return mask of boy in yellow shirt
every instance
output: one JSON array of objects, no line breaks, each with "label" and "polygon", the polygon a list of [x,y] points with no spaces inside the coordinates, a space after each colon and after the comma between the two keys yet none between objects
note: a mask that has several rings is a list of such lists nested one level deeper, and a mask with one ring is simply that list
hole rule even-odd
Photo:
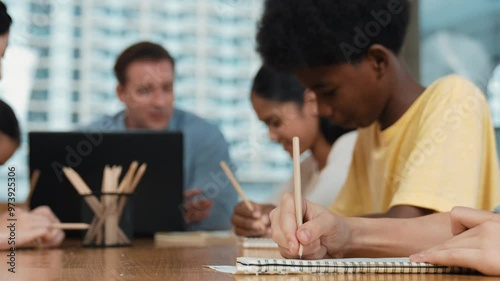
[{"label": "boy in yellow shirt", "polygon": [[447,211],[457,205],[489,210],[499,203],[499,170],[493,128],[484,96],[478,88],[465,79],[454,75],[445,77],[424,88],[412,78],[400,55],[409,19],[410,5],[409,0],[328,0],[267,0],[257,36],[258,50],[265,63],[277,69],[293,72],[304,85],[316,92],[321,114],[329,117],[332,122],[347,128],[358,128],[358,137],[349,174],[344,186],[331,208],[337,214],[348,216],[393,217],[406,218]]}]

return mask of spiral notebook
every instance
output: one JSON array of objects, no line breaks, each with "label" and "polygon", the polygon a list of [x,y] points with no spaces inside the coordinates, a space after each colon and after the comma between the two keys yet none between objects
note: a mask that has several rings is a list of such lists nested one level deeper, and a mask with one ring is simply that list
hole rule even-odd
[{"label": "spiral notebook", "polygon": [[300,260],[292,259],[274,259],[243,257],[237,257],[236,266],[207,266],[212,269],[221,272],[233,274],[317,274],[343,273],[346,274],[356,273],[413,274],[419,273],[426,274],[443,274],[447,273],[460,274],[472,274],[477,272],[470,269],[455,267],[440,266],[419,262],[410,262],[408,258],[385,258],[363,259],[359,258],[347,259]]}]

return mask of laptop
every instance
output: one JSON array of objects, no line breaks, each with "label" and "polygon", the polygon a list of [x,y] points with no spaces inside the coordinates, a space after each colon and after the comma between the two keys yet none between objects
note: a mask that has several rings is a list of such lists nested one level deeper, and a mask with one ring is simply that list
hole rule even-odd
[{"label": "laptop", "polygon": [[[93,132],[30,132],[29,137],[29,164],[31,173],[36,169],[40,169],[41,173],[30,202],[31,209],[42,205],[48,205],[62,222],[90,222],[92,216],[88,214],[88,208],[75,189],[62,172],[62,167],[71,167],[80,175],[94,193],[98,193],[101,189],[103,172],[105,165],[121,165],[123,169],[120,182],[133,160],[147,164],[147,169],[131,198],[134,237],[152,237],[156,231],[181,231],[185,229],[185,221],[182,213],[183,191],[183,137],[181,133],[175,132],[115,132],[111,133]],[[81,233],[68,231],[67,236],[77,236]]]}]

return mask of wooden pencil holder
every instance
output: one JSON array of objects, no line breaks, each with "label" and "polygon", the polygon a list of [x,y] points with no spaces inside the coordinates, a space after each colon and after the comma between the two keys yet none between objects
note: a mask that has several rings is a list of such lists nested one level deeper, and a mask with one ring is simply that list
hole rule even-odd
[{"label": "wooden pencil holder", "polygon": [[87,195],[82,197],[89,208],[84,209],[84,215],[89,219],[93,217],[91,221],[90,226],[83,240],[83,246],[92,247],[109,247],[130,246],[133,238],[133,209],[131,197],[132,193],[103,193],[95,195]]}]

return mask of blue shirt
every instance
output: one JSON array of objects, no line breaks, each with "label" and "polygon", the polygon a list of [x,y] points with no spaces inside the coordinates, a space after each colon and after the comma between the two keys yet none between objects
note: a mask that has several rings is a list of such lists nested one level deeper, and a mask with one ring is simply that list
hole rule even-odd
[{"label": "blue shirt", "polygon": [[[196,188],[200,188],[203,192],[205,196],[213,201],[213,205],[211,209],[209,217],[202,221],[188,224],[188,230],[225,230],[231,228],[231,216],[238,199],[236,192],[219,166],[219,161],[226,161],[229,165],[230,161],[227,143],[218,128],[199,117],[195,115],[179,109],[175,108],[168,125],[165,131],[178,131],[183,133],[184,147],[184,190]],[[115,131],[124,131],[128,130],[125,124],[125,113],[122,111],[112,116],[107,116],[89,125],[82,128],[82,130],[111,132]]]}]

